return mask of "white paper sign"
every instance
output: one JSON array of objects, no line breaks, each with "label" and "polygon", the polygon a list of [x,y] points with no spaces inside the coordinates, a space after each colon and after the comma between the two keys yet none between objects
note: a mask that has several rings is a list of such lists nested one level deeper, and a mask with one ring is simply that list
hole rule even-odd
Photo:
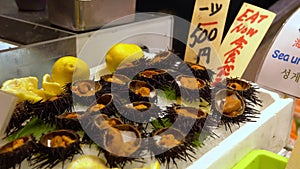
[{"label": "white paper sign", "polygon": [[0,113],[0,139],[3,138],[5,130],[8,124],[11,117],[13,111],[17,103],[18,97],[14,95],[0,90],[0,108],[1,106]]},{"label": "white paper sign", "polygon": [[284,93],[298,97],[300,96],[300,7],[287,21],[282,28],[278,34],[265,58],[264,62],[261,68],[260,72],[257,77],[257,83],[274,89],[280,91]]}]

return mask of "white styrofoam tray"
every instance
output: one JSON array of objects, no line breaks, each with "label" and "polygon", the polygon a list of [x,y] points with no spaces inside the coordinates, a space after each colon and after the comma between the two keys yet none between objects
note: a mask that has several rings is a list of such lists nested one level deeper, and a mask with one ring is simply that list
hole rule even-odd
[{"label": "white styrofoam tray", "polygon": [[[219,125],[221,126],[213,131],[218,135],[218,137],[206,139],[203,147],[198,149],[195,160],[191,162],[179,161],[178,166],[179,169],[229,169],[231,168],[253,149],[265,149],[276,153],[286,146],[288,142],[293,114],[294,100],[287,97],[283,94],[268,90],[261,87],[254,83],[252,83],[254,87],[258,87],[258,96],[262,101],[262,106],[254,107],[261,112],[254,120],[256,122],[248,122],[244,123],[239,126],[235,125],[232,126],[232,132],[225,130],[225,126]],[[101,75],[109,73],[110,72],[105,69],[105,63],[97,67],[94,67],[91,72],[98,72],[92,76],[95,79],[99,79]],[[170,168],[177,168],[171,165]],[[157,102],[165,102],[163,100]],[[151,54],[149,57],[153,57]]]},{"label": "white styrofoam tray", "polygon": [[[256,120],[256,122],[248,122],[243,124],[239,127],[235,125],[232,127],[233,133],[221,126],[213,131],[220,137],[209,138],[204,141],[205,145],[197,150],[197,154],[195,154],[196,159],[192,161],[181,161],[177,160],[178,165],[178,169],[229,169],[231,168],[253,149],[265,149],[276,153],[280,151],[283,147],[287,145],[293,112],[293,99],[289,98],[282,98],[279,94],[262,88],[259,89],[259,98],[263,100],[263,105],[260,109],[261,113]],[[85,154],[97,155],[98,152],[94,149],[84,146],[83,150]],[[127,165],[124,169],[132,169],[133,167],[141,167],[142,163],[134,163],[131,165]],[[25,160],[22,164],[22,169],[30,169],[30,168]],[[55,167],[54,169],[63,169],[61,164]],[[67,168],[69,161],[66,161],[64,168]],[[177,168],[172,164],[171,163],[170,168]],[[81,155],[77,155],[73,158],[75,159]],[[153,158],[148,160],[153,162]],[[149,162],[144,165],[149,165]],[[161,168],[165,168],[163,165]],[[147,159],[145,159],[146,163]]]},{"label": "white styrofoam tray", "polygon": [[263,101],[263,105],[260,109],[261,113],[255,122],[248,122],[241,126],[236,128],[236,130],[232,133],[221,128],[216,130],[216,133],[221,137],[210,141],[206,141],[206,146],[199,150],[199,158],[191,164],[186,165],[188,169],[229,169],[231,168],[253,149],[265,149],[277,153],[285,146],[286,146],[289,139],[289,135],[293,113],[294,100],[290,98],[282,98],[280,94],[261,88],[259,90],[259,96]]},{"label": "white styrofoam tray", "polygon": [[[229,130],[225,130],[225,126],[221,125],[216,129],[214,131],[218,137],[213,138],[209,137],[204,142],[205,145],[197,150],[197,154],[195,154],[196,159],[191,162],[177,161],[179,169],[189,168],[190,169],[230,169],[248,153],[254,149],[265,149],[276,153],[280,151],[285,145],[286,147],[289,138],[289,134],[293,112],[294,100],[291,98],[283,98],[283,96],[275,92],[262,88],[258,88],[258,96],[263,102],[261,107],[255,107],[261,112],[255,122],[247,122],[239,126],[235,125],[232,126],[232,134]],[[98,76],[108,73],[102,68],[106,65],[103,64],[90,70],[97,73]],[[98,152],[84,146],[83,150],[85,154],[90,154],[97,155]],[[24,169],[29,169],[32,167],[28,167],[27,161],[23,161],[21,168]],[[62,165],[58,165],[53,169],[61,169]],[[134,167],[140,167],[142,164],[133,164]],[[126,166],[126,169],[131,169],[133,166]],[[67,167],[69,162],[66,160],[65,167]],[[177,168],[171,164],[170,168]],[[76,155],[74,159],[78,157],[81,155]],[[93,78],[98,79],[99,77],[95,76]],[[153,161],[153,159],[149,159],[149,161]],[[164,169],[164,166],[160,167]]]}]

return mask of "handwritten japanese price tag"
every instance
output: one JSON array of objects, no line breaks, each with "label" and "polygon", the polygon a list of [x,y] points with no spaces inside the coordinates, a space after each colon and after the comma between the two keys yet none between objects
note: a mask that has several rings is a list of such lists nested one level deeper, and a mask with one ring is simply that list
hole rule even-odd
[{"label": "handwritten japanese price tag", "polygon": [[259,45],[262,40],[275,17],[275,14],[269,11],[247,3],[244,3],[234,21],[224,39],[221,45],[218,53],[220,58],[222,62],[222,66],[218,68],[218,72],[216,76],[216,81],[220,81],[222,76],[241,77]]},{"label": "handwritten japanese price tag", "polygon": [[213,0],[215,1],[209,0],[204,1],[202,0],[196,0],[192,19],[190,27],[189,36],[187,42],[187,46],[186,48],[184,60],[190,62],[202,64],[212,69],[216,67],[220,66],[220,61],[217,56],[216,51],[219,47],[221,43],[222,38],[230,1],[231,0]]},{"label": "handwritten japanese price tag", "polygon": [[298,97],[300,97],[300,21],[300,8],[295,11],[285,23],[276,37],[266,56],[257,78],[257,83],[263,85],[267,86],[285,93]]},{"label": "handwritten japanese price tag", "polygon": [[4,137],[2,137],[7,126],[11,117],[13,111],[16,105],[18,99],[17,96],[10,94],[0,90],[0,105],[1,109],[0,114],[0,137],[2,138]]}]

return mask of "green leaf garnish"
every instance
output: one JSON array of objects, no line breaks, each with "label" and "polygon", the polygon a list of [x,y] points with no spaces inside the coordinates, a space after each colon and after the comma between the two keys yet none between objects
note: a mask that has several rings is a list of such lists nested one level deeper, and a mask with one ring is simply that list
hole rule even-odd
[{"label": "green leaf garnish", "polygon": [[25,127],[21,129],[7,138],[8,141],[12,141],[17,139],[21,137],[32,135],[37,139],[39,139],[42,135],[51,131],[55,131],[53,130],[57,129],[53,126],[48,125],[46,124],[41,120],[36,117],[34,117],[24,126]]}]

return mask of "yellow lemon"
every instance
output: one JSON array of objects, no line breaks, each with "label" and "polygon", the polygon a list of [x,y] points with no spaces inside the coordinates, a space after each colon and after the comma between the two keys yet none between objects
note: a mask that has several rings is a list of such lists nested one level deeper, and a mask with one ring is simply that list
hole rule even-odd
[{"label": "yellow lemon", "polygon": [[98,157],[93,155],[83,155],[74,160],[68,165],[67,169],[107,169],[109,168],[105,165],[105,161]]},{"label": "yellow lemon", "polygon": [[52,68],[52,79],[54,82],[58,82],[61,86],[67,85],[65,84],[72,82],[74,78],[74,81],[78,80],[89,79],[90,77],[90,71],[89,67],[87,63],[81,59],[74,56],[64,56],[60,58],[54,63],[54,64]]},{"label": "yellow lemon", "polygon": [[142,50],[138,45],[134,44],[121,43],[117,43],[111,48],[110,48],[106,54],[106,66],[109,71],[114,72],[120,64],[121,62],[122,64],[125,62],[131,62],[144,56],[144,54]]}]

